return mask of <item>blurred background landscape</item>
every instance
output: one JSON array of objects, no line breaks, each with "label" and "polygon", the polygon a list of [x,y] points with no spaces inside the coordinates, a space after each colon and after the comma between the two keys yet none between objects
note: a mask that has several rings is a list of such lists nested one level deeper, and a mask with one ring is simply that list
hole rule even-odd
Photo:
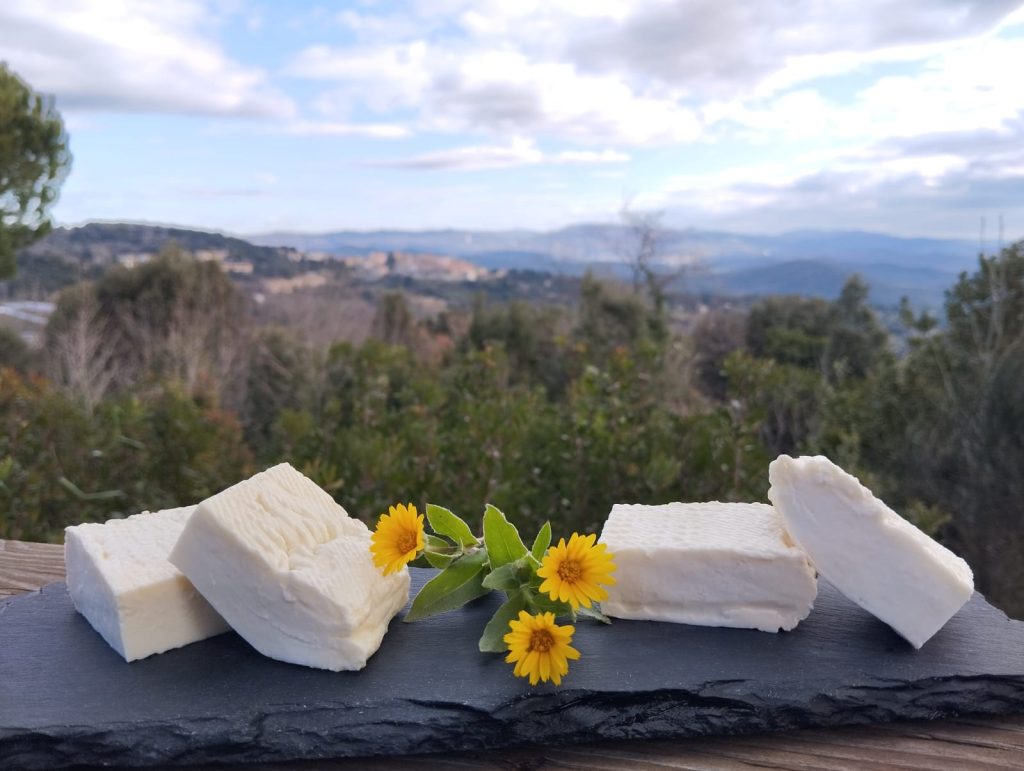
[{"label": "blurred background landscape", "polygon": [[529,531],[550,518],[557,535],[599,528],[614,502],[766,501],[768,463],[779,454],[824,454],[856,475],[888,504],[970,561],[980,589],[1008,613],[1024,618],[1024,165],[1024,13],[1016,2],[796,4],[783,10],[726,3],[374,4],[276,6],[254,2],[62,3],[60,13],[18,0],[0,6],[0,437],[0,538],[61,541],[63,526],[195,502],[273,463],[288,459],[367,522],[396,501],[441,503],[473,521],[491,501]]}]

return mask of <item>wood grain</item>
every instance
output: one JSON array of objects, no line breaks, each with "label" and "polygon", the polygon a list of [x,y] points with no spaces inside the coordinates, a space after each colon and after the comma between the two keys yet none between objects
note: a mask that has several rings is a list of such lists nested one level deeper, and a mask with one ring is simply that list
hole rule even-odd
[{"label": "wood grain", "polygon": [[29,591],[33,591],[46,584],[62,580],[65,576],[63,545],[30,543],[0,539],[0,598]]},{"label": "wood grain", "polygon": [[[812,770],[827,769],[1024,769],[1024,715],[1016,717],[964,717],[939,721],[921,721],[835,729],[811,729],[778,734],[762,734],[743,737],[718,737],[677,741],[607,742],[555,748],[529,747],[498,751],[422,756],[239,766],[249,771],[357,771],[392,771],[396,769],[503,769],[519,771],[546,769],[700,769],[727,770],[760,768]],[[62,546],[0,540],[0,597],[31,591],[65,577]],[[192,771],[222,771],[226,766],[197,766]]]}]

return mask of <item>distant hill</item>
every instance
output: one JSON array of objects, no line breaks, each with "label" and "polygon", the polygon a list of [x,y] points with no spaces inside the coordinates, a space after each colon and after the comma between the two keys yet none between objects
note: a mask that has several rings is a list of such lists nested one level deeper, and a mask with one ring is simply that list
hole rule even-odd
[{"label": "distant hill", "polygon": [[190,252],[201,254],[208,258],[239,266],[252,264],[252,272],[258,275],[286,275],[292,271],[291,265],[299,259],[299,252],[289,247],[271,247],[256,245],[240,238],[217,233],[189,229],[137,224],[91,223],[79,227],[54,229],[47,237],[21,251],[18,256],[19,271],[31,272],[42,264],[64,263],[75,266],[80,271],[116,263],[135,264],[154,255],[171,242]]},{"label": "distant hill", "polygon": [[[978,248],[972,241],[900,237],[857,231],[799,231],[775,235],[751,235],[691,229],[665,229],[659,234],[660,260],[666,270],[697,264],[701,270],[688,286],[703,291],[737,294],[764,294],[793,292],[834,298],[848,275],[857,272],[872,286],[872,300],[879,305],[893,305],[905,294],[917,305],[935,307],[942,302],[944,290],[952,285],[961,271],[974,269]],[[289,246],[334,255],[362,255],[379,250],[425,251],[455,256],[492,269],[523,269],[578,275],[591,268],[605,274],[624,276],[624,259],[630,248],[629,232],[621,225],[581,224],[547,232],[519,230],[501,231],[441,230],[429,231],[343,231],[319,234],[273,233],[251,237],[257,243]]]},{"label": "distant hill", "polygon": [[945,291],[956,281],[956,273],[923,267],[911,268],[884,263],[847,264],[805,259],[735,268],[714,272],[697,274],[687,280],[688,288],[713,294],[742,295],[762,295],[799,294],[830,299],[837,297],[845,281],[853,274],[857,274],[869,285],[872,304],[880,306],[896,306],[904,295],[916,306],[934,308],[942,303]]},{"label": "distant hill", "polygon": [[[603,276],[628,277],[629,232],[620,225],[582,224],[545,232],[523,230],[347,231],[319,234],[276,233],[244,238],[185,228],[130,224],[92,223],[80,227],[55,229],[48,237],[19,253],[19,277],[5,284],[8,296],[36,296],[96,275],[112,263],[135,264],[152,256],[172,240],[202,259],[217,259],[230,272],[258,277],[292,277],[338,258],[366,279],[377,275],[382,265],[411,280],[438,279],[458,280],[472,272],[467,263],[494,271],[527,271],[577,277],[589,270]],[[871,285],[873,303],[890,307],[906,294],[917,306],[937,307],[961,270],[972,270],[976,263],[976,245],[966,241],[898,237],[862,232],[801,231],[771,236],[737,234],[713,231],[666,229],[659,234],[659,260],[664,271],[689,267],[679,288],[713,294],[750,295],[794,293],[833,298],[849,275],[857,272]]]},{"label": "distant hill", "polygon": [[[922,267],[956,271],[971,267],[978,247],[970,241],[899,237],[856,231],[801,231],[775,235],[748,235],[690,229],[663,229],[658,237],[664,262],[675,265],[700,259],[718,268],[739,267],[746,263],[781,262],[803,259],[827,260],[849,264],[884,263],[907,267]],[[520,267],[509,264],[497,265],[501,257],[513,259],[526,254],[533,260],[544,258],[552,263],[573,262],[620,262],[629,248],[629,232],[621,225],[581,224],[546,232],[520,230],[502,231],[437,230],[433,231],[343,231],[320,234],[274,233],[252,236],[253,243],[345,255],[361,254],[373,250],[427,251],[494,263],[491,267]]]}]

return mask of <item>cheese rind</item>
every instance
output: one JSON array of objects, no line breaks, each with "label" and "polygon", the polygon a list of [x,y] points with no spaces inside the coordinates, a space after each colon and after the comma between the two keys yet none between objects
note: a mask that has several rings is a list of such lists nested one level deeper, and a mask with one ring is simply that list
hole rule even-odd
[{"label": "cheese rind", "polygon": [[608,588],[609,597],[600,605],[607,615],[623,618],[757,629],[770,632],[793,629],[811,611],[817,592],[816,574],[806,554],[789,540],[776,513],[768,504],[712,503],[674,503],[657,506],[619,504],[614,506],[599,538],[613,555],[617,566],[616,584]]},{"label": "cheese rind", "polygon": [[101,524],[91,523],[65,528],[65,555],[68,591],[75,607],[104,639],[127,661],[137,660],[225,632],[229,627],[177,568],[166,559],[195,507],[185,507],[152,513],[147,512]]},{"label": "cheese rind", "polygon": [[973,574],[968,564],[890,509],[855,478],[823,456],[792,458],[783,454],[769,465],[769,497],[782,516],[791,535],[808,551],[822,575],[837,587],[844,595],[886,623],[918,649],[935,634],[973,596]]},{"label": "cheese rind", "polygon": [[262,654],[282,661],[337,671],[361,669],[380,644],[392,617],[407,603],[410,579],[407,569],[385,577],[372,562],[370,550],[371,533],[361,521],[351,518],[327,493],[286,463],[258,474],[200,503],[172,552],[171,559],[238,633]]}]

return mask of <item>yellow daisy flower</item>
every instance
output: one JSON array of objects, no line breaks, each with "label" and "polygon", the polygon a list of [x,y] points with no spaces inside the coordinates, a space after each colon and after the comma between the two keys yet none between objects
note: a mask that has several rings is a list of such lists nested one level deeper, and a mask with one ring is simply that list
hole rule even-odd
[{"label": "yellow daisy flower", "polygon": [[417,515],[415,504],[389,506],[389,513],[381,514],[372,538],[370,550],[372,554],[374,564],[386,575],[396,572],[413,560],[424,547],[424,515]]},{"label": "yellow daisy flower", "polygon": [[573,533],[568,543],[562,538],[557,545],[549,548],[536,575],[545,579],[538,589],[553,600],[569,603],[575,611],[581,606],[589,608],[593,602],[606,599],[608,595],[601,585],[609,586],[616,583],[610,574],[616,570],[611,554],[607,552],[605,543],[595,545],[596,535],[592,534],[581,536],[577,533]]},{"label": "yellow daisy flower", "polygon": [[575,628],[571,625],[563,626],[556,625],[554,614],[550,612],[534,615],[521,610],[517,619],[509,621],[510,631],[503,639],[510,651],[504,661],[515,664],[514,673],[516,677],[528,677],[531,685],[550,680],[556,685],[560,685],[562,677],[568,673],[568,661],[580,658],[580,652],[570,645]]}]

